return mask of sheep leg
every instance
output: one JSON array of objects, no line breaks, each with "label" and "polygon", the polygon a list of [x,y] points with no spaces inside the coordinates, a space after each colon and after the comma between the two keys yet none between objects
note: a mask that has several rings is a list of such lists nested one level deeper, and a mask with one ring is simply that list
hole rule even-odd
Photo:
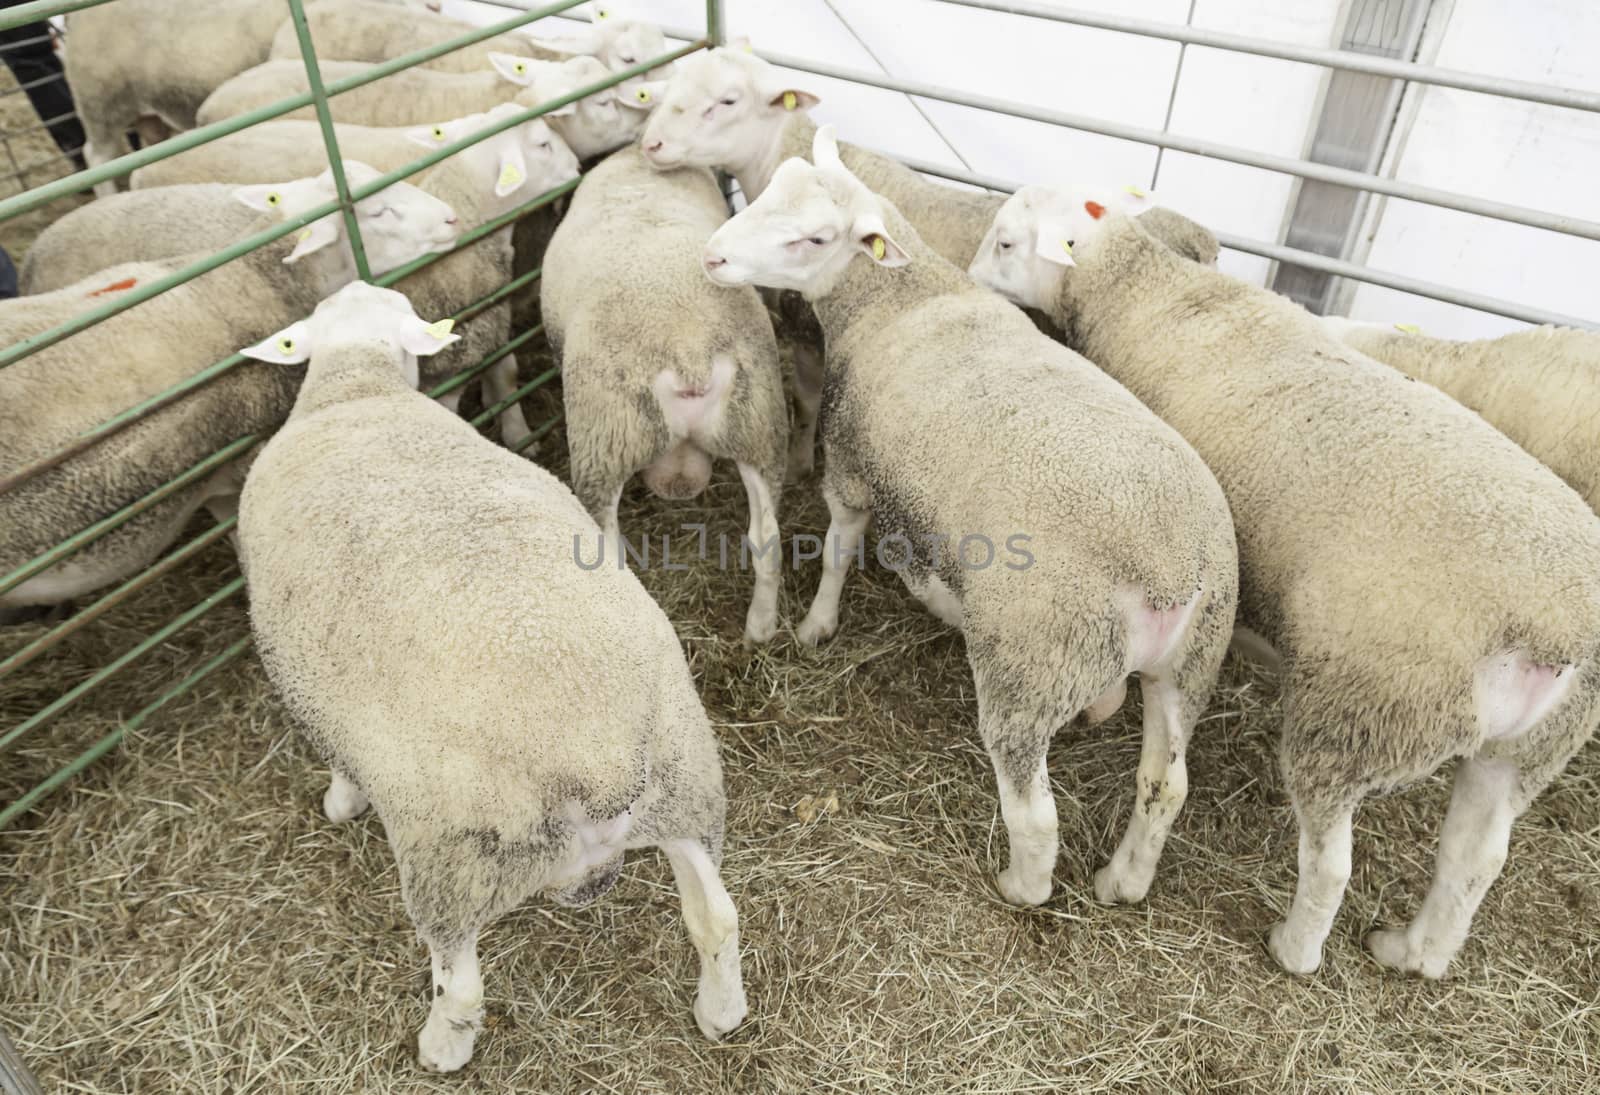
[{"label": "sheep leg", "polygon": [[1132,818],[1112,860],[1094,876],[1096,899],[1106,904],[1140,902],[1146,895],[1153,880],[1156,866],[1174,821],[1186,800],[1187,784],[1185,753],[1188,735],[1183,716],[1184,698],[1172,678],[1141,673],[1144,731]]},{"label": "sheep leg", "polygon": [[451,391],[436,398],[436,402],[453,414],[459,414],[459,406],[463,390],[460,386]]},{"label": "sheep leg", "polygon": [[693,1010],[698,1025],[707,1038],[714,1041],[738,1026],[747,1013],[740,962],[737,912],[704,845],[698,840],[678,839],[664,842],[661,847],[670,862],[679,891],[685,926],[701,960],[698,990]]},{"label": "sheep leg", "polygon": [[755,586],[747,616],[744,636],[747,643],[762,643],[772,638],[777,628],[777,600],[782,549],[777,521],[774,484],[752,465],[739,461],[737,466],[747,491],[749,511],[748,537],[753,568],[755,572]]},{"label": "sheep leg", "polygon": [[1451,800],[1443,824],[1433,884],[1417,915],[1406,928],[1370,932],[1364,943],[1373,957],[1384,966],[1434,979],[1443,978],[1450,962],[1465,941],[1478,906],[1504,866],[1512,823],[1518,812],[1519,770],[1509,762],[1467,758],[1460,762],[1453,783]]},{"label": "sheep leg", "polygon": [[433,995],[428,1018],[418,1037],[418,1062],[424,1069],[436,1072],[453,1072],[464,1066],[470,1058],[483,1015],[483,989],[476,947],[477,931],[468,932],[458,949],[442,949],[430,943]]},{"label": "sheep leg", "polygon": [[785,480],[790,483],[800,482],[814,471],[815,436],[820,409],[823,378],[823,358],[817,347],[796,344],[793,351],[794,375],[794,419],[787,456]]},{"label": "sheep leg", "polygon": [[[80,116],[89,137],[82,151],[89,167],[96,167],[133,151],[125,132],[114,123],[110,124],[83,114],[80,109]],[[95,184],[93,190],[96,198],[114,195],[118,190],[117,179],[111,178]]]},{"label": "sheep leg", "polygon": [[357,785],[341,772],[334,768],[331,773],[330,783],[323,797],[323,812],[330,822],[337,824],[352,820],[364,812],[370,805],[369,799]]},{"label": "sheep leg", "polygon": [[1298,886],[1288,917],[1271,929],[1267,948],[1284,971],[1297,974],[1310,974],[1320,966],[1322,947],[1342,900],[1351,869],[1353,804],[1330,809],[1308,810],[1297,797],[1296,810],[1299,819]]},{"label": "sheep leg", "polygon": [[[517,390],[518,369],[515,355],[509,354],[488,370],[483,381],[484,396],[486,405],[493,406],[510,397]],[[518,400],[505,408],[499,415],[499,424],[502,444],[509,448],[514,447],[532,435],[521,404]]]},{"label": "sheep leg", "polygon": [[870,510],[853,508],[845,504],[836,491],[825,487],[824,495],[830,510],[830,525],[824,546],[823,571],[814,600],[795,634],[801,643],[812,646],[834,634],[838,626],[839,599],[849,567],[849,559],[859,551],[870,516]]}]

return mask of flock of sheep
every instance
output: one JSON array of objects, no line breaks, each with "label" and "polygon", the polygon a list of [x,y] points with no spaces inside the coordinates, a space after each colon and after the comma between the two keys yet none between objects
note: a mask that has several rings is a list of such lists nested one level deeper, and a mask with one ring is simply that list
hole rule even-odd
[{"label": "flock of sheep", "polygon": [[[659,845],[670,860],[702,971],[693,1013],[708,1038],[734,1030],[745,1014],[735,907],[719,878],[725,800],[716,742],[671,624],[625,564],[618,502],[635,472],[661,497],[695,496],[718,458],[734,460],[748,496],[752,592],[744,637],[762,643],[777,633],[781,491],[811,473],[819,426],[829,526],[819,589],[795,635],[813,645],[837,631],[844,580],[869,524],[904,547],[898,571],[916,597],[964,636],[1011,849],[999,891],[1020,906],[1049,899],[1058,838],[1045,754],[1059,726],[1114,714],[1137,672],[1145,731],[1130,825],[1093,886],[1101,902],[1141,901],[1186,793],[1185,749],[1232,640],[1279,659],[1284,692],[1281,763],[1300,829],[1298,890],[1268,949],[1286,971],[1314,972],[1350,873],[1352,814],[1363,796],[1404,786],[1459,758],[1431,891],[1410,925],[1369,935],[1371,956],[1392,969],[1442,977],[1504,860],[1511,823],[1589,737],[1600,714],[1600,459],[1586,411],[1600,364],[1600,334],[1542,329],[1475,344],[1311,316],[1288,300],[1216,272],[1214,236],[1135,189],[1029,186],[1007,199],[942,186],[813,125],[814,96],[739,46],[710,50],[514,127],[358,204],[355,212],[374,274],[397,268],[574,176],[596,157],[542,256],[515,253],[509,228],[405,280],[403,294],[362,283],[336,215],[0,371],[0,472],[22,466],[235,351],[280,367],[239,367],[0,498],[0,574],[87,527],[243,435],[267,439],[3,596],[6,606],[57,603],[136,573],[169,545],[200,506],[237,518],[255,635],[269,675],[334,773],[323,806],[333,822],[377,809],[400,868],[405,904],[432,956],[434,997],[417,1045],[423,1067],[452,1071],[468,1061],[483,1013],[477,933],[533,893],[585,903],[616,881],[626,849]],[[315,121],[267,122],[134,172],[131,185],[53,224],[26,257],[23,298],[0,306],[0,342],[8,345],[334,197]],[[148,139],[272,103],[307,87],[294,33],[274,0],[120,0],[70,17],[68,66],[97,163],[113,156],[134,127]],[[564,43],[500,37],[330,101],[354,185],[518,111],[664,53],[660,31],[601,9],[590,29]],[[572,487],[480,435],[425,388],[481,359],[511,335],[510,303],[497,302],[460,334],[429,318],[454,314],[540,261],[542,317],[563,372]],[[404,0],[326,0],[307,8],[331,79],[469,29]],[[509,356],[483,374],[490,407],[516,388]],[[732,173],[750,204],[731,218],[710,169]],[[529,435],[514,400],[499,417],[506,443]],[[598,542],[612,565],[583,565],[579,546]]]}]

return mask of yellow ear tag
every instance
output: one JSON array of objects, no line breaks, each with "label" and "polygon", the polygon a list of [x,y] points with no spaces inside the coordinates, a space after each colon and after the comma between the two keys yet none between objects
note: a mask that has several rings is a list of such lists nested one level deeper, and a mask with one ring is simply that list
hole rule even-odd
[{"label": "yellow ear tag", "polygon": [[1147,192],[1136,186],[1131,184],[1124,187],[1124,190],[1131,195],[1138,198],[1144,198],[1148,196]]},{"label": "yellow ear tag", "polygon": [[449,336],[453,328],[454,319],[446,318],[427,325],[424,330],[434,338],[441,341]]},{"label": "yellow ear tag", "polygon": [[1065,240],[1061,240],[1060,243],[1063,251],[1070,257],[1073,254],[1071,242]]},{"label": "yellow ear tag", "polygon": [[649,103],[652,97],[650,91],[643,87],[636,88],[635,97],[641,103]]},{"label": "yellow ear tag", "polygon": [[525,63],[519,61],[514,65],[513,70],[517,75],[526,75],[527,67]]},{"label": "yellow ear tag", "polygon": [[872,252],[874,259],[880,261],[884,259],[886,255],[886,245],[884,239],[880,236],[874,236],[872,243]]},{"label": "yellow ear tag", "polygon": [[507,162],[503,167],[498,179],[497,185],[501,188],[512,188],[520,185],[524,179],[522,172],[512,163]]},{"label": "yellow ear tag", "polygon": [[432,128],[432,136],[437,140],[441,141],[445,140],[446,135],[444,130],[439,125]]},{"label": "yellow ear tag", "polygon": [[303,242],[310,239],[313,234],[311,227],[306,227],[301,230],[297,237],[298,241]]},{"label": "yellow ear tag", "polygon": [[782,100],[784,108],[789,111],[795,110],[798,103],[797,97],[793,91],[786,91],[783,95]]},{"label": "yellow ear tag", "polygon": [[595,14],[597,20],[604,20],[610,18],[610,13],[608,9],[596,9]]},{"label": "yellow ear tag", "polygon": [[1414,324],[1398,323],[1394,324],[1395,329],[1404,333],[1416,335],[1421,334],[1420,326]]},{"label": "yellow ear tag", "polygon": [[277,345],[277,349],[282,353],[286,355],[291,354],[294,350],[295,343],[293,339],[285,337],[278,340]]},{"label": "yellow ear tag", "polygon": [[265,201],[268,206],[275,206],[279,205],[282,199],[280,194],[276,192],[271,192],[266,195]]}]

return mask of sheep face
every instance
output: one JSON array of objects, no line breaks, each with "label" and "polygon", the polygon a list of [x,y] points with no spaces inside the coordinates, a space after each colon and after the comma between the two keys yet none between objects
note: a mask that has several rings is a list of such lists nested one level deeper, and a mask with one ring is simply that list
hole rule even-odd
[{"label": "sheep face", "polygon": [[[490,189],[497,199],[521,201],[529,199],[578,176],[578,161],[573,151],[543,118],[537,118],[490,137],[456,153],[474,179],[481,179],[486,190]],[[408,130],[405,136],[422,147],[437,147],[457,141],[524,110],[520,105],[507,102],[487,112]]]},{"label": "sheep face", "polygon": [[783,162],[761,196],[717,230],[706,245],[702,261],[709,277],[720,285],[754,284],[765,287],[798,290],[812,300],[828,293],[857,254],[880,266],[892,268],[907,265],[911,259],[890,236],[884,222],[881,202],[839,162],[831,125],[819,129],[813,151],[816,166],[797,158]]},{"label": "sheep face", "polygon": [[394,364],[413,388],[419,383],[418,357],[437,353],[460,339],[450,332],[452,324],[448,319],[430,324],[416,316],[408,299],[401,293],[356,280],[320,302],[311,316],[280,331],[260,343],[240,350],[245,357],[276,364],[299,364],[339,346],[376,343],[386,345],[392,353]]},{"label": "sheep face", "polygon": [[[616,88],[605,88],[581,99],[550,111],[545,116],[581,160],[613,150],[630,140],[637,130],[639,123],[637,111],[621,109]],[[523,108],[534,107],[608,78],[610,70],[594,57],[582,56],[559,62],[545,61],[505,53],[490,53],[490,60],[497,72],[505,79],[529,89],[517,95],[516,102]]]},{"label": "sheep face", "polygon": [[669,82],[644,85],[656,103],[640,141],[647,161],[659,169],[694,166],[738,171],[760,161],[776,141],[782,120],[794,111],[808,110],[820,100],[814,95],[791,86],[778,70],[741,48],[722,48],[696,54],[678,63],[676,74]]},{"label": "sheep face", "polygon": [[968,271],[974,279],[1023,307],[1048,308],[1056,298],[1067,269],[1075,264],[1074,251],[1098,236],[1112,214],[1136,215],[1153,206],[1150,196],[1136,187],[1118,191],[1107,188],[1054,188],[1029,185],[1018,190],[999,210],[992,225],[980,245]]},{"label": "sheep face", "polygon": [[[530,42],[542,49],[574,56],[585,55],[599,59],[610,71],[620,71],[632,67],[642,61],[666,52],[666,38],[658,26],[635,18],[624,7],[607,3],[595,5],[591,13],[592,25],[568,36],[550,39],[529,35]],[[619,94],[631,98],[637,86],[646,79],[665,80],[675,70],[671,63],[650,70],[645,76],[633,77],[619,85]]]},{"label": "sheep face", "polygon": [[[401,181],[357,202],[354,211],[373,273],[383,273],[431,252],[447,250],[455,244],[461,227],[450,205],[410,184]],[[235,197],[248,206],[289,219],[337,198],[331,169],[315,177],[276,184],[245,186],[234,191]],[[335,212],[302,228],[295,247],[283,261],[290,264],[343,239],[343,219]],[[357,161],[345,161],[346,181],[351,188],[364,186],[381,175],[376,169]]]}]

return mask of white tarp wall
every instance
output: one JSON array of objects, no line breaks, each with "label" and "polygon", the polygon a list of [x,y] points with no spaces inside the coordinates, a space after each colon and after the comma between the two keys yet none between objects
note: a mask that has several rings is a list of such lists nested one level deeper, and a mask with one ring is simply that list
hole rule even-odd
[{"label": "white tarp wall", "polygon": [[[728,34],[748,36],[757,47],[1155,129],[1173,132],[1293,158],[1304,157],[1326,69],[1191,45],[1179,65],[1180,44],[921,0],[725,0]],[[1176,152],[1158,153],[1148,146],[797,73],[796,83],[822,96],[815,118],[837,123],[842,138],[889,152],[1024,182],[1079,179],[1158,186],[1162,201],[1215,229],[1279,243],[1296,183],[1290,176]],[[1600,118],[1588,113],[1439,88],[1412,86],[1384,169],[1410,181],[1593,219],[1600,214]],[[1394,199],[1375,199],[1368,224],[1375,267],[1600,321],[1600,243]],[[1595,0],[1437,0],[1420,59],[1448,67],[1600,91],[1600,4]],[[1067,6],[1317,47],[1335,46],[1344,0],[1076,0]],[[1524,326],[1505,319],[1385,289],[1362,286],[1354,297],[1353,315],[1414,323],[1440,335],[1475,338]],[[630,13],[681,29],[704,27],[703,0],[622,0]],[[1260,285],[1270,276],[1269,260],[1224,250],[1221,269]],[[445,0],[446,12],[481,23],[505,17],[504,9],[468,0]],[[538,33],[561,34],[571,23],[554,18],[535,25]]]}]

